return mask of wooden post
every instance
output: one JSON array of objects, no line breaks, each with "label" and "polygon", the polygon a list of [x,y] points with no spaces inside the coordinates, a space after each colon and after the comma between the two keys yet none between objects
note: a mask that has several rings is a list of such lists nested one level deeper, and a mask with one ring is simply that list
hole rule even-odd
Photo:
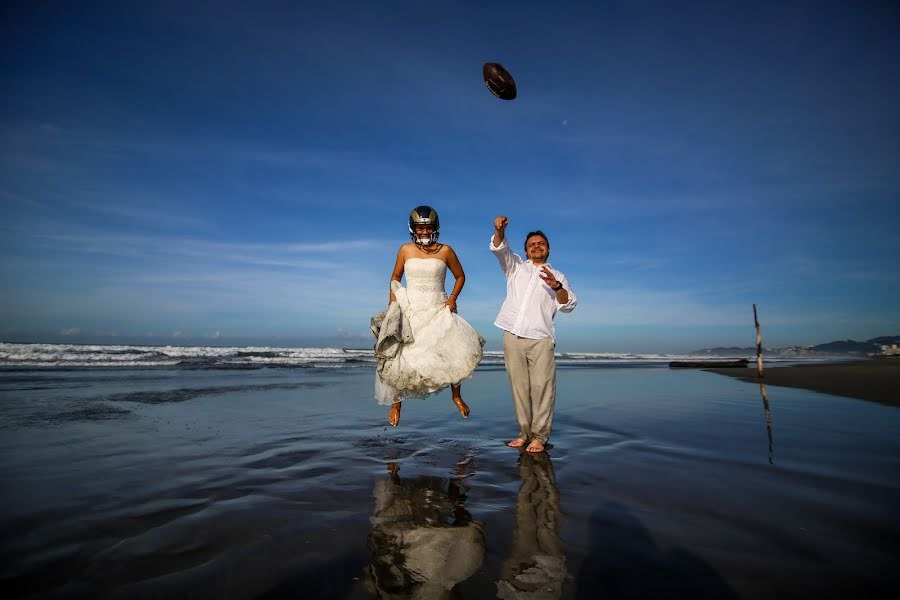
[{"label": "wooden post", "polygon": [[757,311],[756,304],[753,304],[754,319],[756,330],[757,354],[757,374],[758,378],[763,378],[763,365],[761,341],[761,330],[757,315]]}]

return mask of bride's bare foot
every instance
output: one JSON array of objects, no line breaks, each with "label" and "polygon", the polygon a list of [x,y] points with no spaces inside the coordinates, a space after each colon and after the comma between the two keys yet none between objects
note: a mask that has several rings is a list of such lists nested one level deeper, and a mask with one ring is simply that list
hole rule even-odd
[{"label": "bride's bare foot", "polygon": [[522,448],[525,444],[526,442],[527,441],[521,438],[517,438],[509,442],[507,442],[507,446],[514,448]]},{"label": "bride's bare foot", "polygon": [[456,396],[451,398],[462,416],[467,419],[470,413],[470,409],[460,396]]},{"label": "bride's bare foot", "polygon": [[400,418],[401,406],[401,402],[394,402],[391,407],[388,414],[388,418],[389,424],[395,427],[398,425]]}]

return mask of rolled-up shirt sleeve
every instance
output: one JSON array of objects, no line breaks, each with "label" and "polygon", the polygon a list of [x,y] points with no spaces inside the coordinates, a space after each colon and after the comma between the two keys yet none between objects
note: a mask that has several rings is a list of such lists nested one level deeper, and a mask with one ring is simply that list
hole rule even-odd
[{"label": "rolled-up shirt sleeve", "polygon": [[569,285],[569,283],[565,275],[554,270],[557,280],[561,283],[568,294],[568,301],[563,304],[557,302],[559,312],[569,313],[573,311],[577,304],[577,298],[574,292]]}]

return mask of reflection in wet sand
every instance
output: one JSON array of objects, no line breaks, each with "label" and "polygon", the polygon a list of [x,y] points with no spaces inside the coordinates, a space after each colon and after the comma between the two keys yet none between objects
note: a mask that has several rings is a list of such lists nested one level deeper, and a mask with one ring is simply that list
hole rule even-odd
[{"label": "reflection in wet sand", "polygon": [[392,462],[388,467],[390,476],[376,478],[374,491],[375,508],[371,521],[374,526],[367,541],[372,554],[371,564],[366,568],[366,588],[376,598],[450,598],[456,586],[473,575],[481,567],[485,557],[485,539],[481,525],[474,521],[464,506],[466,488],[463,483],[466,473],[458,472],[458,477],[448,481],[439,477],[423,476],[401,479],[398,466]]},{"label": "reflection in wet sand", "polygon": [[561,597],[563,583],[567,575],[565,551],[559,534],[560,498],[551,461],[547,453],[533,454],[522,452],[519,459],[520,488],[518,493],[515,514],[515,530],[509,556],[503,563],[501,579],[497,584],[497,596],[504,600],[527,598],[532,599],[548,599]]},{"label": "reflection in wet sand", "polygon": [[762,397],[768,437],[768,460],[770,464],[774,464],[773,442],[772,427],[772,418],[765,384],[760,383],[760,392]]}]

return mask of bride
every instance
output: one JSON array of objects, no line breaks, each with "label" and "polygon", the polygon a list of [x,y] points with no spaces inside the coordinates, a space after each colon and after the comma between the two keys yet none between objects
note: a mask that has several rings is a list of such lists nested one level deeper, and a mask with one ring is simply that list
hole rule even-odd
[{"label": "bride", "polygon": [[[469,408],[461,396],[461,380],[470,378],[481,358],[484,341],[471,325],[456,314],[457,300],[465,282],[465,275],[457,255],[449,245],[438,243],[440,225],[437,212],[429,206],[419,206],[412,211],[409,218],[409,231],[412,242],[400,246],[391,278],[390,300],[384,323],[388,323],[392,313],[398,309],[402,316],[393,320],[402,333],[397,333],[394,345],[382,344],[386,333],[382,332],[375,349],[378,368],[376,379],[376,396],[381,404],[391,404],[387,420],[393,427],[399,423],[402,399],[422,398],[450,386],[452,391],[452,400],[463,417],[468,418]],[[445,278],[448,267],[456,280],[449,296],[445,292]],[[404,289],[400,283],[405,273],[407,285]],[[379,351],[386,346],[393,348],[389,353]]]}]

